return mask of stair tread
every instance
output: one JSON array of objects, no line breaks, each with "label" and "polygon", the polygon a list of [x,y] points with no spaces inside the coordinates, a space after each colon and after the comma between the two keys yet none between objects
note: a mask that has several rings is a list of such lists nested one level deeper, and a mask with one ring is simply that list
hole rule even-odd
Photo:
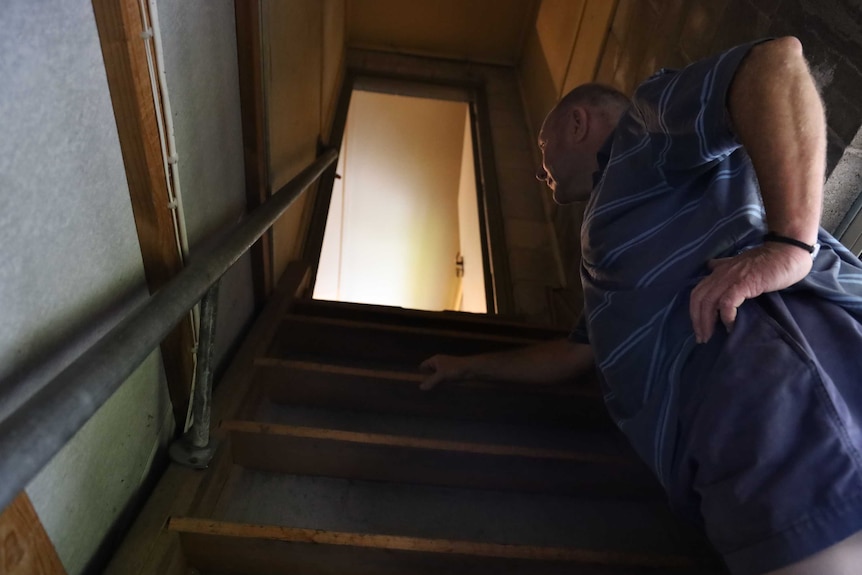
[{"label": "stair tread", "polygon": [[647,467],[635,459],[615,453],[603,453],[596,450],[556,449],[543,446],[515,446],[497,442],[483,443],[399,435],[349,431],[327,428],[287,425],[249,421],[227,421],[221,427],[231,432],[231,443],[234,462],[248,468],[286,473],[381,481],[440,485],[458,487],[576,494],[604,499],[663,498],[663,493]]},{"label": "stair tread", "polygon": [[536,339],[504,335],[465,332],[452,329],[443,329],[390,325],[379,323],[309,316],[288,315],[283,318],[267,353],[270,357],[289,358],[321,358],[336,357],[374,363],[415,368],[426,358],[437,353],[459,354],[463,355],[510,349],[534,343]]},{"label": "stair tread", "polygon": [[405,416],[394,414],[285,405],[264,401],[258,407],[254,415],[255,421],[286,425],[315,427],[362,433],[371,433],[404,436],[445,441],[459,441],[483,444],[565,450],[605,455],[611,455],[633,459],[635,455],[621,434],[612,432],[580,431],[572,428],[517,424],[438,419],[433,417]]},{"label": "stair tread", "polygon": [[371,321],[336,316],[332,317],[288,314],[281,321],[282,326],[327,327],[331,329],[344,328],[358,328],[372,332],[390,332],[407,335],[419,335],[445,337],[454,337],[464,341],[487,341],[505,344],[528,344],[537,342],[535,338],[514,334],[487,332],[476,332],[460,330],[455,326],[445,326],[439,327],[419,325],[401,325],[388,323],[380,321]]},{"label": "stair tread", "polygon": [[472,442],[460,440],[446,440],[418,437],[411,435],[348,431],[317,426],[298,426],[246,420],[223,421],[222,428],[234,432],[251,435],[262,439],[272,437],[291,437],[395,447],[480,454],[525,457],[532,459],[550,459],[599,463],[630,466],[633,462],[616,454],[601,453],[596,450],[557,449],[540,446],[515,446],[498,442]]},{"label": "stair tread", "polygon": [[688,554],[702,546],[699,540],[675,520],[664,502],[599,501],[567,496],[530,493],[492,491],[302,476],[236,468],[232,471],[230,492],[220,504],[213,519],[242,523],[267,524],[323,530],[460,540],[492,543],[589,548],[593,550]]},{"label": "stair tread", "polygon": [[237,523],[177,516],[169,521],[169,530],[179,533],[189,564],[206,574],[281,575],[285,573],[314,573],[320,575],[342,575],[347,572],[362,575],[401,575],[408,573],[419,575],[496,575],[500,573],[511,575],[715,575],[726,572],[709,557],[699,558],[652,553],[623,553],[574,548],[492,544],[466,541],[316,530],[269,525]]},{"label": "stair tread", "polygon": [[349,318],[365,321],[374,321],[396,325],[429,326],[451,326],[463,331],[478,332],[519,333],[525,336],[540,339],[566,336],[566,331],[561,329],[544,325],[530,324],[498,316],[468,312],[415,310],[401,307],[310,299],[302,299],[294,301],[290,314],[317,317]]},{"label": "stair tread", "polygon": [[[255,367],[278,368],[289,374],[304,373],[311,373],[352,376],[389,381],[395,381],[411,386],[417,387],[428,376],[428,372],[421,370],[418,365],[407,368],[395,367],[384,368],[367,366],[365,362],[359,360],[347,361],[329,360],[321,362],[307,361],[264,356],[256,359],[254,363]],[[585,379],[571,384],[536,385],[498,381],[488,381],[468,380],[442,383],[437,389],[458,388],[468,388],[481,389],[489,392],[514,391],[542,396],[551,396],[591,398],[597,399],[601,398],[601,393],[596,382]],[[433,392],[425,394],[431,396]]]},{"label": "stair tread", "polygon": [[255,361],[254,382],[262,387],[271,401],[282,404],[370,411],[414,416],[439,417],[451,420],[518,422],[528,422],[542,426],[568,427],[600,429],[616,432],[616,428],[608,416],[597,385],[593,382],[584,381],[569,385],[538,386],[473,381],[447,382],[430,391],[419,390],[419,384],[426,376],[419,372],[414,364],[410,370],[371,368],[367,362],[356,362],[353,366],[331,361],[314,362],[263,357]]}]

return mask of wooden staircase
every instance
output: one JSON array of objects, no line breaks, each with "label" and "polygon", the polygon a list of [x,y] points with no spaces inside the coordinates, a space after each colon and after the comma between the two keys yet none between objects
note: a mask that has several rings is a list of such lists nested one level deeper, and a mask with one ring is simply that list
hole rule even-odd
[{"label": "wooden staircase", "polygon": [[695,529],[679,524],[670,514],[658,485],[608,420],[596,389],[588,386],[543,388],[466,382],[421,392],[418,363],[437,352],[463,354],[509,348],[565,334],[556,331],[450,313],[433,313],[301,299],[303,272],[291,269],[217,390],[214,434],[222,445],[206,473],[171,466],[106,573],[110,574],[398,575],[415,574],[544,574],[724,573],[722,567]]}]

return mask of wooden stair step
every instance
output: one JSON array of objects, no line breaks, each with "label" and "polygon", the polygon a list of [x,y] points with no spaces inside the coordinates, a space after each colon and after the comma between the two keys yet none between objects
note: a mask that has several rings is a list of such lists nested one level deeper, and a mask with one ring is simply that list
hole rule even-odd
[{"label": "wooden stair step", "polygon": [[552,425],[529,424],[419,416],[352,409],[337,409],[322,407],[281,404],[262,400],[255,409],[233,418],[237,419],[305,427],[328,428],[347,431],[409,436],[431,439],[480,443],[503,444],[517,446],[582,451],[639,460],[625,437],[619,431],[581,429]]},{"label": "wooden stair step", "polygon": [[584,429],[615,429],[596,387],[578,386],[534,386],[476,382],[446,383],[431,391],[421,391],[418,385],[426,376],[415,370],[411,372],[272,358],[258,358],[255,363],[254,383],[264,386],[268,399],[277,403],[424,416],[482,421],[525,422],[561,425]]},{"label": "wooden stair step", "polygon": [[306,575],[424,575],[460,574],[611,575],[658,573],[680,575],[717,573],[687,557],[649,553],[639,554],[595,551],[587,549],[498,544],[441,539],[331,531],[258,524],[241,523],[183,517],[171,518],[168,529],[179,534],[186,558],[190,565],[206,573],[276,575],[295,573]]},{"label": "wooden stair step", "polygon": [[222,424],[221,428],[230,433],[234,463],[248,468],[293,474],[335,477],[350,479],[414,483],[474,488],[570,493],[593,497],[636,498],[663,498],[663,493],[645,466],[629,458],[595,452],[457,441],[244,421],[229,421]]},{"label": "wooden stair step", "polygon": [[[241,523],[268,524],[318,530],[375,534],[394,534],[411,537],[473,541],[488,543],[580,548],[606,552],[653,553],[698,557],[710,555],[702,536],[675,518],[664,501],[649,499],[603,499],[539,492],[488,490],[422,484],[400,483],[290,474],[249,469],[233,465],[217,504],[207,516],[213,519]],[[399,461],[390,461],[389,466],[399,466]]]},{"label": "wooden stair step", "polygon": [[292,302],[290,313],[296,315],[320,317],[411,327],[496,335],[541,340],[567,337],[567,332],[561,329],[515,322],[490,315],[449,311],[435,312],[388,306],[308,299],[300,299]]},{"label": "wooden stair step", "polygon": [[425,358],[438,353],[466,355],[511,349],[534,343],[533,339],[494,335],[468,333],[451,330],[439,330],[336,319],[288,315],[281,322],[269,350],[269,356],[280,358],[334,358],[399,366],[414,370]]}]

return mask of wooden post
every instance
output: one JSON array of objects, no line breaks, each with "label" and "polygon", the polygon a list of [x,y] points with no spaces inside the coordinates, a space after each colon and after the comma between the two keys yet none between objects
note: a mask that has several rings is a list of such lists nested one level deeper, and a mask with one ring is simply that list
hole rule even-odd
[{"label": "wooden post", "polygon": [[[265,134],[265,123],[260,26],[260,0],[235,0],[236,37],[241,109],[247,209],[250,212],[263,203],[271,193],[269,189],[269,175]],[[274,284],[272,274],[273,234],[270,228],[250,250],[251,258],[253,286],[257,310],[261,308],[270,294]]]},{"label": "wooden post", "polygon": [[[177,247],[169,201],[158,123],[148,67],[143,23],[138,0],[92,0],[129,188],[132,206],[149,290],[153,293],[163,286],[183,268],[182,258]],[[193,370],[193,352],[194,340],[190,322],[182,320],[160,345],[177,428],[181,432],[187,415]]]}]

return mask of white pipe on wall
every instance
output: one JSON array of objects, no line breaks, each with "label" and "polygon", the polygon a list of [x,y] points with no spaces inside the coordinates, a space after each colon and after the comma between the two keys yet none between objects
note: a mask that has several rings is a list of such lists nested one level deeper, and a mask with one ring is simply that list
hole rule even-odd
[{"label": "white pipe on wall", "polygon": [[[152,47],[149,41],[145,42],[148,66],[156,113],[168,194],[168,205],[171,210],[174,235],[181,261],[185,264],[189,257],[189,246],[180,183],[176,142],[166,78],[162,43],[159,25],[157,4],[155,0],[139,0],[142,18],[145,29],[143,36],[146,40],[152,39]],[[195,306],[190,312],[189,317],[193,338],[192,361],[193,366],[191,387],[193,391],[198,356],[199,306]],[[191,403],[186,416],[186,425],[190,424]]]},{"label": "white pipe on wall", "polygon": [[[175,208],[179,247],[184,261],[188,260],[189,252],[188,236],[186,228],[178,167],[178,157],[176,149],[176,141],[166,77],[162,41],[160,31],[157,4],[155,0],[148,0],[149,14],[149,21],[148,25],[152,30],[152,36],[155,55],[155,71],[158,77],[151,79],[154,83],[154,98],[160,99],[163,114],[160,113],[157,105],[157,112],[160,116],[160,134],[167,148],[165,157],[166,165],[166,173],[170,175],[170,182],[169,191],[172,195],[171,200]],[[151,78],[153,70],[151,66]]]}]

